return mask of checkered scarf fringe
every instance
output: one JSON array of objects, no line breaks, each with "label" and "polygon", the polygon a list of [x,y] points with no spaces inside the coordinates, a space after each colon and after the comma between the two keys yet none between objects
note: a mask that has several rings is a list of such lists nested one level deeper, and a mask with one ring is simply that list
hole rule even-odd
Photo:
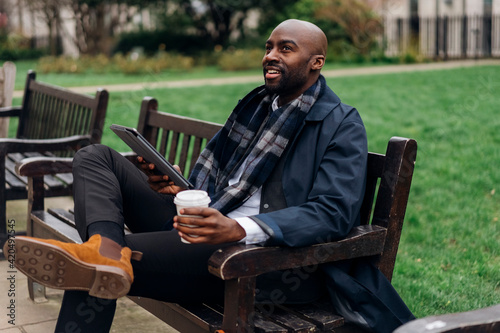
[{"label": "checkered scarf fringe", "polygon": [[[319,80],[302,95],[290,103],[272,112],[270,107],[275,96],[268,95],[263,88],[254,99],[255,111],[245,108],[239,112],[233,111],[224,126],[215,138],[209,142],[197,161],[190,178],[195,188],[207,191],[212,200],[211,207],[218,209],[221,213],[226,214],[246,200],[262,186],[274,168],[287,145],[293,139],[296,130],[317,99],[322,89],[326,84],[324,79],[321,75]],[[247,163],[239,181],[229,187],[228,183],[245,159]]]}]

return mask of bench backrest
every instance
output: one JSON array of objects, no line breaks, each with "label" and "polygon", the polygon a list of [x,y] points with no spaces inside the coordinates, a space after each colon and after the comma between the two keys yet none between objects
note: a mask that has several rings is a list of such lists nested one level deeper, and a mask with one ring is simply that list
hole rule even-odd
[{"label": "bench backrest", "polygon": [[415,164],[417,149],[416,140],[397,137],[392,137],[388,143],[385,155],[369,153],[367,171],[367,183],[361,211],[361,224],[369,224],[381,226],[387,228],[387,232],[383,254],[377,258],[377,265],[384,275],[391,281],[403,225]]},{"label": "bench backrest", "polygon": [[[7,61],[3,65],[0,69],[0,107],[12,106],[13,91],[14,93],[15,85],[16,67],[14,63]],[[0,119],[0,138],[8,136],[8,130],[9,118]]]},{"label": "bench backrest", "polygon": [[[394,137],[388,143],[386,154],[369,153],[368,159],[367,184],[361,211],[361,224],[373,224],[387,228],[387,233],[383,255],[376,259],[378,267],[390,281],[392,277],[412,179],[417,149],[416,140]],[[142,103],[138,126],[138,130],[171,162],[179,165],[183,173],[187,176],[192,169],[197,157],[206,144],[223,125],[180,116],[159,112],[157,100],[147,96]]]},{"label": "bench backrest", "polygon": [[192,170],[197,158],[207,143],[217,132],[223,126],[219,124],[166,113],[158,111],[158,104],[157,100],[151,97],[145,97],[142,102],[138,125],[137,129],[170,163],[179,165],[183,174],[187,177]]},{"label": "bench backrest", "polygon": [[10,62],[5,62],[1,68],[0,66],[0,107],[11,106],[13,96],[15,80],[16,71],[16,67],[14,63]]},{"label": "bench backrest", "polygon": [[17,138],[24,139],[50,139],[66,137],[76,135],[91,135],[90,143],[100,143],[102,136],[102,132],[108,100],[108,92],[102,89],[98,89],[95,97],[82,94],[35,80],[37,74],[33,71],[29,71],[27,76],[17,134]]}]

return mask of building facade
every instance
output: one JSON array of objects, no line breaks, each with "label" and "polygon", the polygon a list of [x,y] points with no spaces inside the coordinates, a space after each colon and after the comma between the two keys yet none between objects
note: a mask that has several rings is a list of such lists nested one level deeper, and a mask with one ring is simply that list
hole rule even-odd
[{"label": "building facade", "polygon": [[407,53],[417,53],[428,58],[448,59],[465,58],[496,57],[500,56],[500,0],[380,0],[373,2],[375,8],[383,17],[385,29],[383,39],[387,55],[395,56]]},{"label": "building facade", "polygon": [[[82,28],[77,25],[76,14],[69,2],[54,0],[0,0],[0,13],[6,16],[9,34],[16,34],[30,39],[32,48],[47,48],[56,47],[56,54],[79,56],[83,44],[77,35],[77,30]],[[133,30],[136,26],[140,25],[146,29],[154,29],[154,23],[149,10],[140,10],[136,7],[116,4],[105,7],[109,10],[102,17],[106,27],[110,26],[109,22],[116,22],[112,32],[117,33]]]}]

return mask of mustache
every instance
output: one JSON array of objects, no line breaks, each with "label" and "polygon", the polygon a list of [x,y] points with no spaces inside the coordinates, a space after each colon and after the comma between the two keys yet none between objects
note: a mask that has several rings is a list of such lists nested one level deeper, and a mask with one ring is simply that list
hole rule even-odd
[{"label": "mustache", "polygon": [[267,70],[268,67],[272,67],[278,69],[282,72],[286,70],[281,66],[274,62],[270,62],[265,64],[264,63],[263,69],[266,70]]}]

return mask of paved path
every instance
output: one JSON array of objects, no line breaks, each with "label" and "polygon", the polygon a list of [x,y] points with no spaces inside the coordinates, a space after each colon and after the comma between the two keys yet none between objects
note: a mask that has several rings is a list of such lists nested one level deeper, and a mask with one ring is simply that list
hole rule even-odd
[{"label": "paved path", "polygon": [[[338,77],[382,74],[434,70],[451,69],[453,68],[492,65],[500,65],[500,59],[483,59],[479,60],[465,60],[441,62],[429,63],[413,64],[391,65],[353,68],[327,70],[321,71],[325,77]],[[70,89],[83,93],[94,93],[99,87],[106,88],[109,92],[128,91],[134,91],[146,89],[193,87],[199,86],[222,85],[252,83],[262,83],[263,79],[262,75],[253,75],[251,76],[240,76],[225,78],[216,78],[196,79],[172,81],[135,83],[127,84],[104,85],[96,86],[74,87]],[[23,91],[14,91],[14,97],[22,97]]]}]

